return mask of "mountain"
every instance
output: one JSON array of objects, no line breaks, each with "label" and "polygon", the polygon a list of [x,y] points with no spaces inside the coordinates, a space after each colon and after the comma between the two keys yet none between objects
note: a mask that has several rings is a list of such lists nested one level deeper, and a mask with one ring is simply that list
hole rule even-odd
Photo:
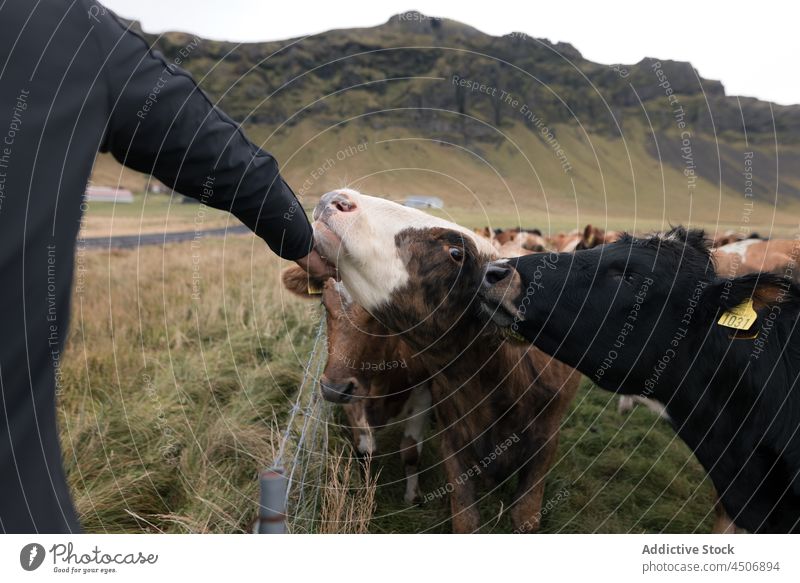
[{"label": "mountain", "polygon": [[[727,96],[721,82],[702,78],[690,63],[648,58],[636,64],[608,66],[587,61],[573,46],[515,33],[496,38],[461,23],[408,11],[377,27],[337,30],[287,41],[242,44],[205,40],[184,33],[144,34],[156,49],[191,72],[203,89],[263,147],[277,156],[290,183],[310,205],[324,191],[345,185],[398,198],[417,193],[442,197],[454,218],[478,225],[490,222],[567,226],[607,219],[609,224],[700,222],[740,227],[796,224],[791,217],[800,204],[800,106],[781,106],[753,99]],[[108,172],[107,160],[100,161],[98,169]]]}]

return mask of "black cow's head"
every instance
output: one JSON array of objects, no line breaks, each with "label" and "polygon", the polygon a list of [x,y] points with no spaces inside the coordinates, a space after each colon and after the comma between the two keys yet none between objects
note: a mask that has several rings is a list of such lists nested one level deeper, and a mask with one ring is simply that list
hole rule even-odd
[{"label": "black cow's head", "polygon": [[536,254],[515,259],[490,262],[485,271],[482,295],[484,312],[500,325],[511,329],[549,353],[580,370],[604,388],[626,392],[650,392],[666,384],[664,379],[685,372],[701,344],[709,339],[745,338],[746,334],[716,324],[721,315],[751,299],[757,312],[781,302],[788,295],[797,302],[797,289],[777,274],[757,274],[731,279],[716,278],[704,232],[676,228],[662,235],[640,238],[625,236],[617,242],[593,249],[571,253]]}]

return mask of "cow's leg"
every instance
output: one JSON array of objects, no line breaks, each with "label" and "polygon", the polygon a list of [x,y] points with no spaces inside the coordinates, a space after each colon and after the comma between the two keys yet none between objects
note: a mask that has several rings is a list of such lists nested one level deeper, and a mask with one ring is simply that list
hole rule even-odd
[{"label": "cow's leg", "polygon": [[456,450],[450,443],[448,435],[444,434],[442,438],[442,452],[447,483],[446,488],[449,492],[451,512],[452,528],[453,532],[463,534],[476,532],[480,525],[480,517],[476,502],[475,489],[471,479],[465,477],[465,467],[457,457]]},{"label": "cow's leg", "polygon": [[426,431],[431,410],[431,393],[427,386],[414,390],[409,398],[410,406],[409,415],[405,423],[404,434],[401,444],[401,457],[404,464],[406,479],[406,490],[404,498],[408,504],[414,504],[420,496],[419,487],[419,464],[424,436]]},{"label": "cow's leg", "polygon": [[541,510],[544,491],[544,476],[538,470],[538,464],[535,460],[526,465],[525,470],[519,477],[519,483],[515,503],[511,510],[512,525],[515,532],[522,533],[532,533],[539,530],[541,519]]},{"label": "cow's leg", "polygon": [[404,464],[406,480],[406,489],[404,499],[407,504],[412,505],[418,500],[420,494],[419,489],[419,479],[418,468],[421,443],[409,436],[404,435],[401,441],[401,458]]},{"label": "cow's leg", "polygon": [[344,405],[344,410],[353,434],[353,438],[354,444],[358,453],[367,457],[374,455],[376,447],[373,429],[368,420],[364,402],[359,401],[350,404]]},{"label": "cow's leg", "polygon": [[655,413],[662,418],[670,422],[670,418],[663,404],[655,399],[638,396],[634,397],[638,402],[646,407],[651,411]]},{"label": "cow's leg", "polygon": [[556,431],[548,437],[543,437],[538,440],[538,450],[532,459],[519,470],[519,480],[514,505],[511,510],[512,524],[515,532],[522,533],[532,533],[539,530],[542,514],[542,503],[544,495],[545,479],[555,457],[558,443],[558,432]]},{"label": "cow's leg", "polygon": [[617,409],[619,414],[626,414],[632,411],[634,405],[634,401],[632,397],[628,395],[620,395],[618,398],[618,402]]}]

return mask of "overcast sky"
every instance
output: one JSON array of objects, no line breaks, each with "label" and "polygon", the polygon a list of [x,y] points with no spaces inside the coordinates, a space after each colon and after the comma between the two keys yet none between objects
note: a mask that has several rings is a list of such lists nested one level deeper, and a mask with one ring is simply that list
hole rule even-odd
[{"label": "overcast sky", "polygon": [[562,0],[510,2],[469,2],[462,0],[378,0],[360,3],[308,0],[101,0],[122,16],[139,20],[147,32],[187,31],[209,39],[241,41],[279,40],[333,29],[376,25],[386,21],[391,15],[414,9],[427,15],[445,17],[466,23],[495,36],[517,31],[536,37],[572,43],[587,59],[605,64],[637,62],[646,56],[692,62],[704,78],[722,80],[728,95],[752,96],[782,104],[800,104],[800,83],[797,78],[800,53],[799,9],[791,2],[741,0],[680,2],[603,0],[592,2]]}]

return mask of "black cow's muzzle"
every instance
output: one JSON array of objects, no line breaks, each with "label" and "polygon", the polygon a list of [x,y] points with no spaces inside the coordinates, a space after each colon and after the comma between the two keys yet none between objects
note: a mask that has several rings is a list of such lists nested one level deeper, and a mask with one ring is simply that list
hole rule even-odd
[{"label": "black cow's muzzle", "polygon": [[507,261],[489,263],[485,269],[482,284],[482,288],[491,288],[509,278],[514,270],[508,263]]},{"label": "black cow's muzzle", "polygon": [[518,315],[517,305],[522,292],[520,276],[516,270],[506,259],[489,263],[485,268],[479,294],[481,301],[481,309],[491,320],[501,327],[507,327],[514,323]]}]

